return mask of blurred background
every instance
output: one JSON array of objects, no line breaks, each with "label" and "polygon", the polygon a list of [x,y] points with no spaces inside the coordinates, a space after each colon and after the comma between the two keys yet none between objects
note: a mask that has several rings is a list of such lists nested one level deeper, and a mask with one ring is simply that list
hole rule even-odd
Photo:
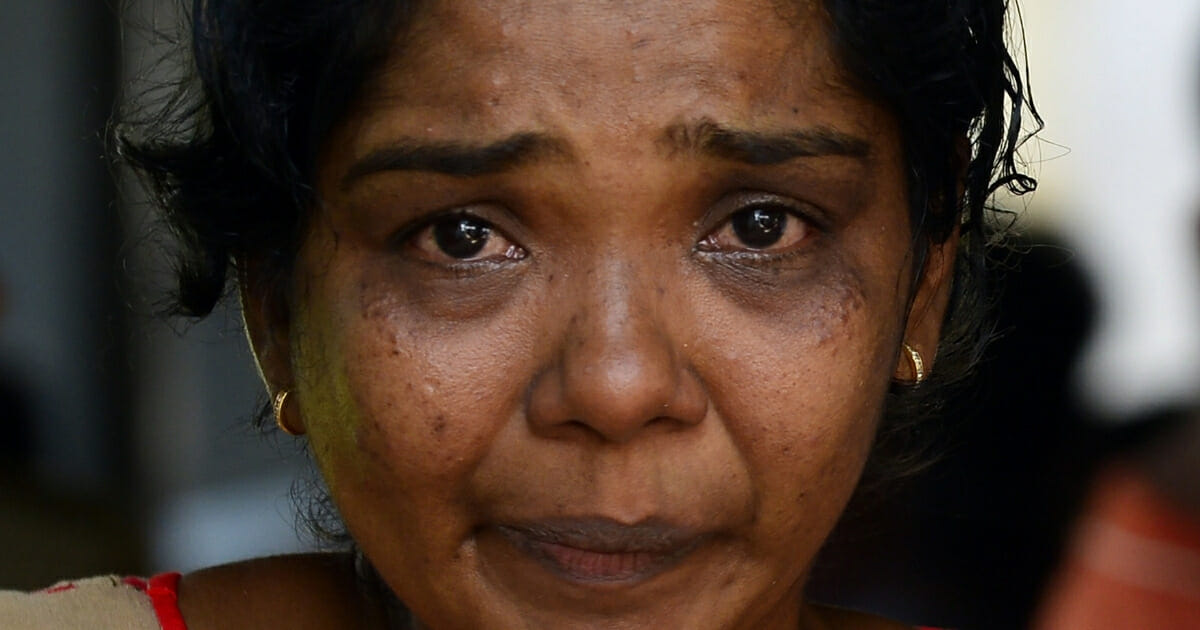
[{"label": "blurred background", "polygon": [[[290,492],[295,480],[312,477],[305,458],[290,439],[259,435],[250,422],[264,399],[233,305],[198,324],[156,317],[169,284],[154,223],[132,181],[105,162],[102,139],[115,102],[130,84],[169,78],[172,67],[159,62],[178,24],[177,0],[92,1],[4,0],[0,7],[0,209],[0,588],[35,588],[65,576],[183,570],[237,558],[306,548],[310,543],[297,535]],[[911,491],[907,520],[940,519],[955,528],[1019,530],[1010,545],[1024,547],[1031,536],[1012,523],[983,522],[1029,498],[1021,489],[1056,475],[1071,481],[1043,500],[1054,520],[1029,526],[1052,531],[1027,573],[999,577],[1028,584],[1019,605],[1025,616],[1058,558],[1068,526],[1113,441],[1134,440],[1162,409],[1195,408],[1200,382],[1200,222],[1200,4],[1192,0],[1027,0],[1022,8],[1033,95],[1048,126],[1023,152],[1042,185],[1032,198],[1005,201],[1021,214],[1029,243],[1056,242],[1054,249],[1032,247],[1030,268],[1051,270],[1013,285],[1016,304],[1007,322],[1032,321],[1028,337],[1000,347],[989,370],[1012,391],[1031,392],[1017,407],[1001,407],[986,393],[970,394],[964,418],[1007,416],[1012,425],[980,420],[992,432],[952,431],[949,463],[933,475],[935,485]],[[879,588],[847,593],[834,573],[821,587],[841,599],[957,627],[984,627],[988,611],[897,605],[896,600],[943,602],[962,595],[932,584],[924,595]],[[958,467],[986,466],[994,470],[968,487],[946,487]],[[1007,500],[989,493],[989,483],[1015,490]],[[1066,301],[1062,311],[1042,307],[1042,299]],[[863,558],[833,561],[847,572]],[[864,536],[887,540],[877,523]],[[1028,366],[1055,368],[1053,379]]]},{"label": "blurred background", "polygon": [[244,341],[235,303],[199,324],[157,317],[171,284],[159,246],[163,238],[129,174],[114,171],[104,158],[103,135],[120,92],[170,78],[172,65],[160,63],[179,25],[178,1],[113,2],[64,0],[7,0],[0,4],[0,142],[7,149],[0,154],[0,460],[0,587],[34,588],[65,577],[114,572],[137,574],[301,548],[289,493],[294,480],[308,475],[304,457],[287,441],[260,436],[250,423],[263,401],[262,388]]}]

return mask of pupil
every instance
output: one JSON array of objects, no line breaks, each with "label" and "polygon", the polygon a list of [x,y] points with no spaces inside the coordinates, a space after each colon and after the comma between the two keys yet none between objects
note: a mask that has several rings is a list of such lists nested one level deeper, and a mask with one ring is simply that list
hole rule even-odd
[{"label": "pupil", "polygon": [[779,241],[783,234],[786,224],[786,211],[763,208],[754,208],[736,213],[732,218],[732,226],[737,237],[747,246],[754,249],[763,249],[775,244]]},{"label": "pupil", "polygon": [[490,237],[491,227],[480,221],[466,217],[459,217],[439,222],[433,226],[433,236],[438,247],[447,255],[459,259],[466,259],[477,255],[486,245]]}]

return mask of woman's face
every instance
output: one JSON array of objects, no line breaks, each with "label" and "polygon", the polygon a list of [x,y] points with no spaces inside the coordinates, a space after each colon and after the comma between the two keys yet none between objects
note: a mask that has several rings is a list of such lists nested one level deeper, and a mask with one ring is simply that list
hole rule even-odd
[{"label": "woman's face", "polygon": [[328,144],[319,165],[319,205],[296,264],[287,320],[259,324],[267,297],[248,295],[248,318],[267,377],[275,388],[290,388],[316,458],[352,535],[389,585],[432,628],[796,628],[805,615],[800,594],[811,560],[850,497],[870,447],[902,339],[931,354],[944,300],[944,263],[913,287],[904,169],[895,120],[843,84],[817,9],[762,0],[652,1],[497,0],[429,2]]}]

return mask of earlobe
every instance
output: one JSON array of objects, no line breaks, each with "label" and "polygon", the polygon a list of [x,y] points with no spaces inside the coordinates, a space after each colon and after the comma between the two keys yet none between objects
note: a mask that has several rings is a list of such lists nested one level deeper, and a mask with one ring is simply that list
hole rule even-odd
[{"label": "earlobe", "polygon": [[[910,305],[904,334],[893,378],[898,382],[916,385],[927,379],[932,371],[940,341],[942,324],[949,306],[953,283],[961,228],[955,226],[942,242],[930,242],[923,266],[918,277],[918,285]],[[971,141],[964,134],[956,142],[956,157],[958,169],[956,202],[963,198],[967,173],[971,159]]]},{"label": "earlobe", "polygon": [[942,242],[930,244],[923,271],[919,276],[915,295],[911,303],[904,335],[897,359],[895,379],[900,382],[918,384],[926,379],[933,370],[941,334],[941,326],[949,304],[953,281],[954,265],[957,252],[958,233],[957,229]]},{"label": "earlobe", "polygon": [[[239,294],[246,335],[261,378],[268,393],[275,404],[277,421],[281,415],[280,394],[292,390],[294,381],[291,369],[290,352],[290,311],[283,291],[263,274],[261,265],[240,261],[238,265]],[[290,433],[303,431],[302,423],[289,419],[287,425]]]}]

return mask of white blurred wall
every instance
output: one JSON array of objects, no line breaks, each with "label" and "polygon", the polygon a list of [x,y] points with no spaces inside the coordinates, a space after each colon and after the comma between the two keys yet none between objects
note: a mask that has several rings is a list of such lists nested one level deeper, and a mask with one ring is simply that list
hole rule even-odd
[{"label": "white blurred wall", "polygon": [[1087,397],[1111,418],[1117,419],[1162,403],[1200,401],[1200,237],[1196,228],[1200,214],[1200,2],[1194,0],[1026,0],[1022,3],[1034,97],[1046,121],[1046,131],[1026,151],[1040,175],[1041,187],[1028,206],[1031,220],[1058,228],[1075,247],[1083,263],[1098,280],[1103,307],[1097,333],[1081,375]]}]

